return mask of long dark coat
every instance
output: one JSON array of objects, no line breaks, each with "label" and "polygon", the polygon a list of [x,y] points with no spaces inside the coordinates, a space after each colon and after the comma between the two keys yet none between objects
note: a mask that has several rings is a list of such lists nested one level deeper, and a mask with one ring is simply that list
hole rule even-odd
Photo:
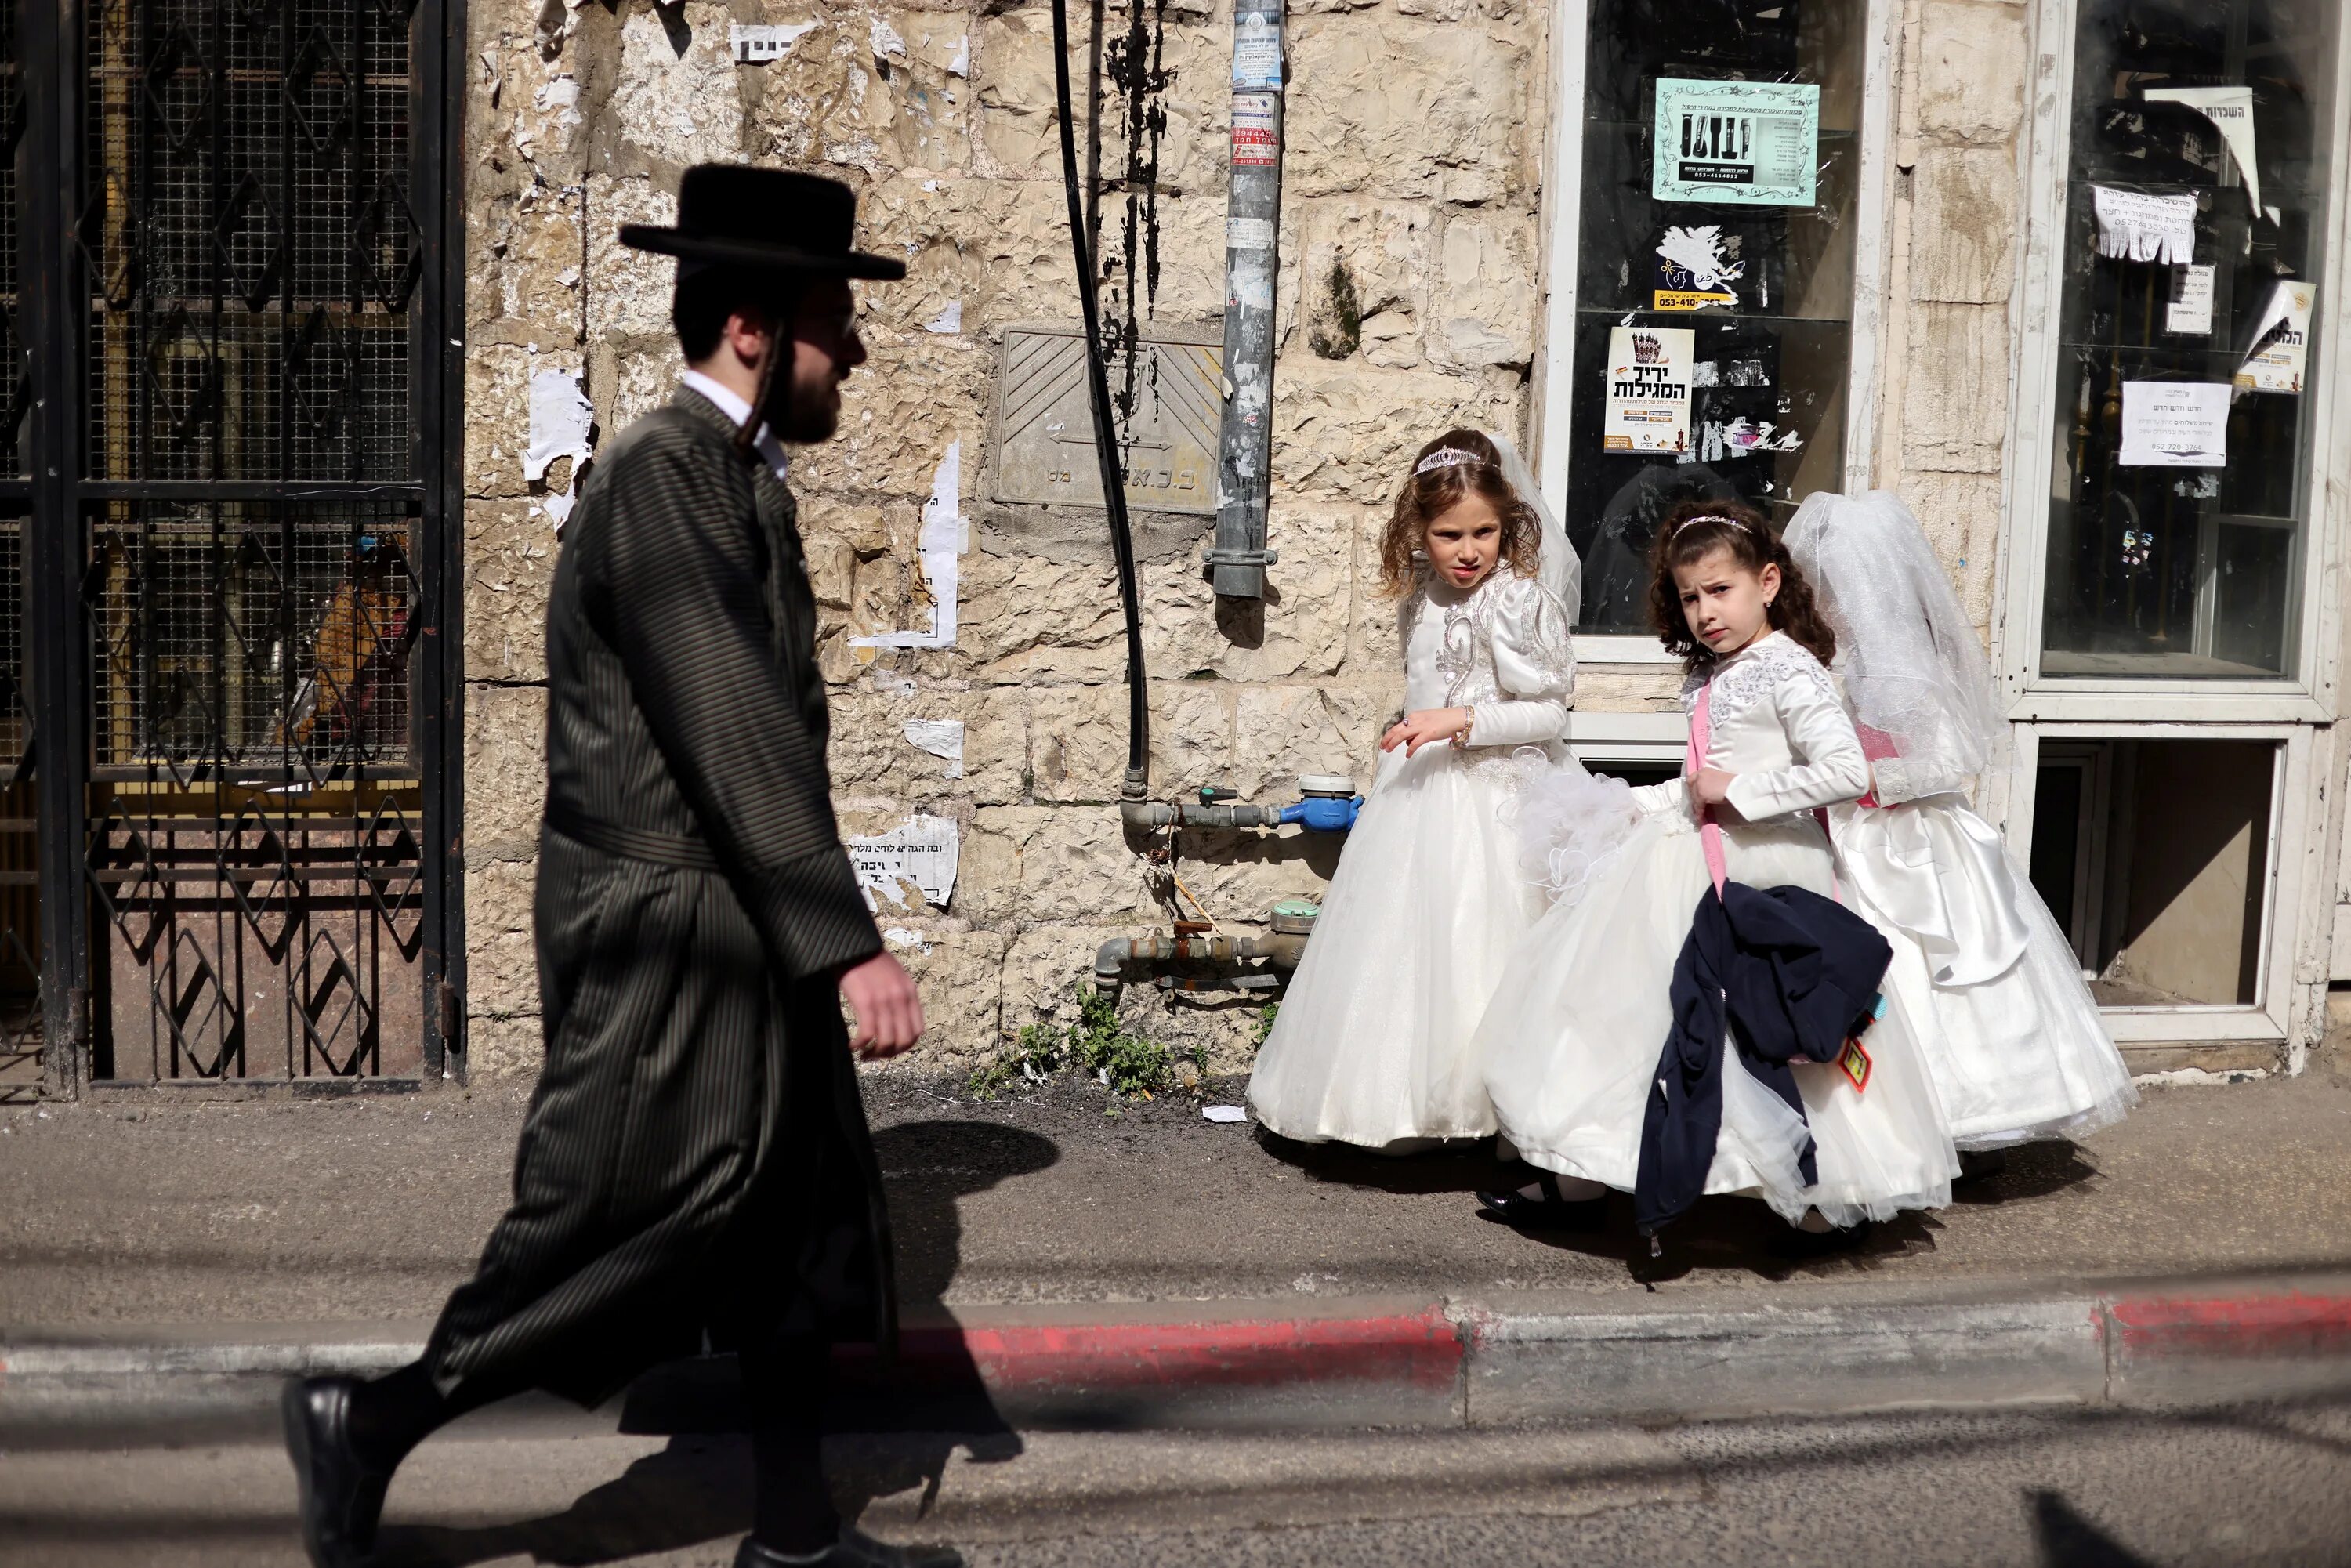
[{"label": "long dark coat", "polygon": [[549,608],[549,796],[535,909],[546,1060],[518,1147],[512,1205],[488,1241],[475,1278],[453,1295],[429,1344],[426,1362],[445,1394],[544,1388],[592,1405],[661,1359],[787,1332],[890,1342],[894,1312],[883,1193],[831,976],[882,946],[837,835],[825,759],[829,719],[814,653],[816,618],[789,491],[761,458],[737,454],[726,415],[695,392],[686,391],[629,429],[591,475],[568,532]]}]

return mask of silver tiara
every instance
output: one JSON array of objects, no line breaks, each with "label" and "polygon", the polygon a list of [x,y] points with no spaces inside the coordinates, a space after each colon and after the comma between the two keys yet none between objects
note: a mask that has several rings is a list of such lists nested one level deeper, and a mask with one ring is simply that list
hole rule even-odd
[{"label": "silver tiara", "polygon": [[1462,465],[1480,465],[1485,461],[1477,455],[1465,449],[1447,446],[1438,448],[1421,458],[1413,471],[1414,477],[1436,469]]},{"label": "silver tiara", "polygon": [[1743,519],[1722,514],[1699,514],[1683,519],[1673,530],[1676,536],[1690,526],[1702,523],[1714,523],[1734,528],[1743,528],[1749,526]]}]

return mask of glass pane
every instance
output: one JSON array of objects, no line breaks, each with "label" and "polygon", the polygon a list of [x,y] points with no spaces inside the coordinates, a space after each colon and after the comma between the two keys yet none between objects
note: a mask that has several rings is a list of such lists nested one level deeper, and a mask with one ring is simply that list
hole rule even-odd
[{"label": "glass pane", "polygon": [[[2321,272],[2336,6],[2329,0],[2226,0],[2158,10],[2126,0],[2085,0],[2079,8],[2043,651],[2046,674],[2251,678],[2292,674],[2314,446],[2308,405],[2292,365],[2317,352],[2306,319],[2292,316],[2264,347],[2257,343],[2280,306]],[[2126,413],[2159,407],[2167,385],[2216,384],[2208,418],[2154,441],[2125,440]],[[2099,188],[2143,202],[2130,227],[2101,228]],[[2158,241],[2168,199],[2172,223],[2193,230],[2189,255]],[[2258,346],[2273,364],[2258,374],[2247,359]]]},{"label": "glass pane", "polygon": [[[1579,631],[1647,633],[1646,556],[1658,520],[1682,498],[1745,498],[1782,520],[1803,493],[1842,483],[1864,40],[1865,0],[1727,0],[1698,19],[1687,5],[1658,0],[1593,0],[1590,7],[1576,311],[1572,368],[1567,523],[1586,566]],[[1814,200],[1809,206],[1654,198],[1655,119],[1658,81],[1801,83],[1819,89]],[[1606,450],[1612,341],[1617,329],[1690,330],[1687,440],[1681,451]],[[1730,295],[1696,308],[1658,309],[1660,296]]]},{"label": "glass pane", "polygon": [[2252,1005],[2260,996],[2272,804],[2279,747],[2270,741],[2113,740],[2044,742],[2037,775],[2031,877],[2080,955],[2098,1000],[2105,1006]]}]

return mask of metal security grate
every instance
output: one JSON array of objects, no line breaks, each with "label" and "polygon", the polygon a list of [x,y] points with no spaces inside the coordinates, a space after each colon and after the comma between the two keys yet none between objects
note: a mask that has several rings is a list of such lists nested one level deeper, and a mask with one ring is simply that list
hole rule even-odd
[{"label": "metal security grate", "polygon": [[114,502],[92,526],[94,812],[89,865],[99,914],[112,932],[104,985],[112,1074],[160,1078],[412,1074],[421,1066],[422,796],[411,733],[411,670],[421,591],[409,559],[413,520],[404,508],[357,504]]},{"label": "metal security grate", "polygon": [[92,0],[85,26],[88,85],[81,207],[75,235],[88,270],[89,350],[86,372],[89,476],[107,479],[403,479],[411,476],[410,302],[423,271],[423,238],[409,191],[412,5],[393,0],[307,0],[267,5],[191,0]]}]

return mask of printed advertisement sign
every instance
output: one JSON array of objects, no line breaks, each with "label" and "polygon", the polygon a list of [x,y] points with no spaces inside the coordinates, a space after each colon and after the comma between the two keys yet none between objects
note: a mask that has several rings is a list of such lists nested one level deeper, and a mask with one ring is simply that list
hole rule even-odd
[{"label": "printed advertisement sign", "polygon": [[2315,284],[2289,280],[2277,283],[2254,334],[2253,346],[2234,376],[2235,387],[2256,392],[2295,393],[2303,392],[2311,320],[2314,304]]},{"label": "printed advertisement sign", "polygon": [[1656,85],[1652,193],[1654,200],[1755,205],[1811,206],[1814,204],[1818,154],[1819,89],[1817,84],[1659,78]]},{"label": "printed advertisement sign", "polygon": [[1692,329],[1619,326],[1612,329],[1609,346],[1603,442],[1604,451],[1636,453],[1680,453],[1688,449],[1691,403],[1691,376],[1696,334]]}]

